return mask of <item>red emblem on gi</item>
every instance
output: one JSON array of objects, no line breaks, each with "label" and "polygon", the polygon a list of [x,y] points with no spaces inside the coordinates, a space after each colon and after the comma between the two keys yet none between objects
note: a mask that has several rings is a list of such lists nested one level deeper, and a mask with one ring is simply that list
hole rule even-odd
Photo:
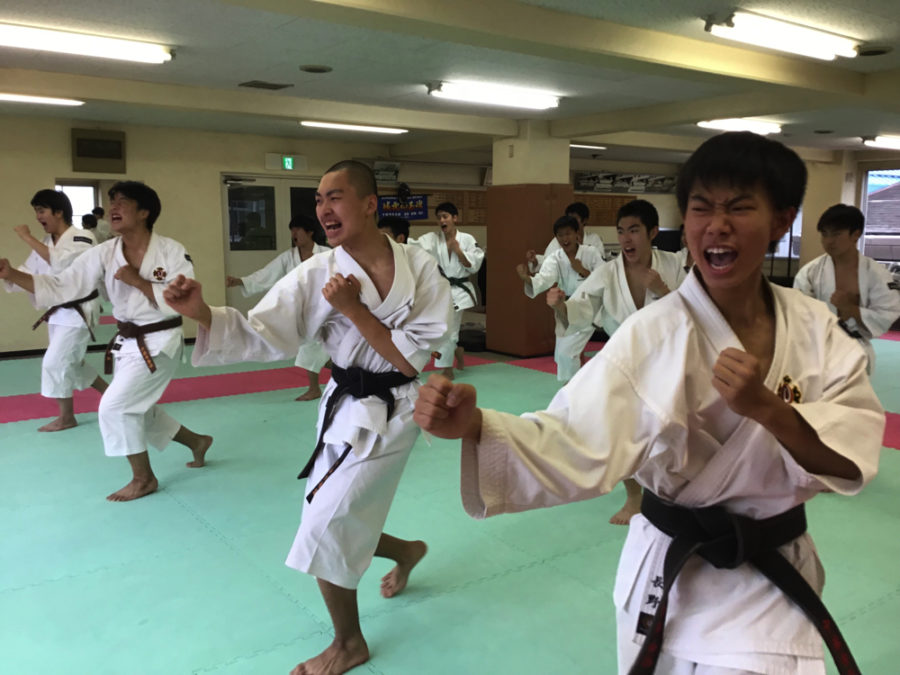
[{"label": "red emblem on gi", "polygon": [[785,375],[779,387],[778,392],[779,396],[787,403],[797,403],[801,402],[802,396],[801,392],[798,386],[792,382],[792,377]]},{"label": "red emblem on gi", "polygon": [[153,270],[153,277],[158,281],[162,281],[166,279],[167,274],[166,270],[162,267],[158,267]]}]

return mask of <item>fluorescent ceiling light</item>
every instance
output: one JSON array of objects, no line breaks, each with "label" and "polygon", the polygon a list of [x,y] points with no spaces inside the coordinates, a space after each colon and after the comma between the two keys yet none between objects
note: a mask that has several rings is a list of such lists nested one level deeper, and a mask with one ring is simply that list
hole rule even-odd
[{"label": "fluorescent ceiling light", "polygon": [[72,99],[46,97],[23,95],[7,93],[0,93],[0,101],[28,103],[53,105],[68,106],[79,106],[84,104],[84,101]]},{"label": "fluorescent ceiling light", "polygon": [[560,97],[554,93],[504,85],[480,82],[466,81],[442,82],[436,85],[429,86],[428,93],[436,97],[475,103],[541,110],[558,107]]},{"label": "fluorescent ceiling light", "polygon": [[723,119],[697,122],[697,126],[704,128],[726,131],[750,131],[762,135],[766,135],[774,133],[780,133],[781,125],[749,119],[737,118],[729,118]]},{"label": "fluorescent ceiling light", "polygon": [[878,136],[873,139],[864,139],[864,144],[869,147],[887,149],[900,150],[900,136]]},{"label": "fluorescent ceiling light", "polygon": [[574,148],[596,150],[605,150],[608,148],[605,146],[593,145],[579,144],[571,143],[569,148]]},{"label": "fluorescent ceiling light", "polygon": [[170,49],[161,45],[122,39],[9,24],[0,24],[0,46],[12,47],[36,50],[158,64],[164,63],[171,60],[173,55]]},{"label": "fluorescent ceiling light", "polygon": [[755,45],[825,60],[834,60],[836,55],[851,58],[856,56],[857,42],[851,39],[800,25],[742,11],[738,11],[722,24],[713,23],[712,19],[707,19],[706,30],[716,36]]},{"label": "fluorescent ceiling light", "polygon": [[399,134],[408,133],[408,129],[393,128],[374,126],[335,123],[315,121],[304,120],[300,122],[300,126],[334,129],[340,130],[392,134]]}]

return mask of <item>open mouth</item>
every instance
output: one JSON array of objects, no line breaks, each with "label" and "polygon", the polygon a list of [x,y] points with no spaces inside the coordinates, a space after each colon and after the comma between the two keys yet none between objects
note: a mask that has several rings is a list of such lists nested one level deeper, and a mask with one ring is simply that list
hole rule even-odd
[{"label": "open mouth", "polygon": [[329,222],[323,224],[324,229],[326,233],[326,236],[333,236],[339,233],[342,228],[342,224],[337,222]]},{"label": "open mouth", "polygon": [[738,256],[737,252],[732,249],[722,247],[708,248],[704,252],[704,258],[713,270],[723,270],[729,268],[736,260]]}]

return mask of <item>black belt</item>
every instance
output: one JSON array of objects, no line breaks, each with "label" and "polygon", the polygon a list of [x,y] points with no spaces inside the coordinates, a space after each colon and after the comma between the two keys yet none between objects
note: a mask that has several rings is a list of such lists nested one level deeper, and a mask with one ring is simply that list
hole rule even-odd
[{"label": "black belt", "polygon": [[851,337],[858,340],[863,340],[864,337],[859,331],[851,329],[844,320],[839,320],[838,323],[841,328]]},{"label": "black belt", "polygon": [[[395,405],[395,400],[390,390],[415,380],[415,376],[408,376],[396,371],[380,373],[374,373],[355,366],[344,369],[334,365],[331,370],[331,377],[335,380],[336,386],[326,401],[322,425],[314,451],[298,476],[298,480],[308,477],[317,458],[324,446],[324,434],[333,422],[338,402],[347,394],[359,399],[371,396],[376,396],[387,404],[387,421],[391,418]],[[349,445],[342,455],[313,489],[307,494],[306,501],[311,502],[315,494],[345,459],[350,450]]]},{"label": "black belt", "polygon": [[173,318],[149,324],[140,325],[129,322],[117,322],[117,332],[109,343],[105,354],[104,365],[105,374],[111,374],[113,370],[112,350],[116,340],[120,336],[127,339],[133,338],[137,340],[141,355],[151,373],[156,372],[156,366],[144,340],[144,335],[155,332],[176,328],[182,325],[183,321],[182,317],[178,316]]},{"label": "black belt", "polygon": [[470,281],[468,277],[448,277],[443,270],[439,267],[439,271],[442,276],[447,279],[451,286],[455,286],[463,289],[472,299],[473,303],[477,304],[475,296],[468,285],[469,281]]},{"label": "black belt", "polygon": [[95,337],[90,324],[81,306],[82,303],[90,301],[100,296],[96,289],[90,294],[82,298],[57,305],[50,308],[33,324],[32,329],[33,331],[43,322],[47,321],[57,310],[64,309],[75,309],[84,321],[89,331],[92,341],[96,341]]},{"label": "black belt", "polygon": [[[636,660],[629,671],[629,675],[648,675],[654,672],[661,649],[669,592],[677,575],[690,557],[696,553],[718,568],[733,569],[745,562],[751,563],[798,605],[818,629],[830,651],[841,675],[859,675],[860,671],[841,633],[817,594],[799,572],[776,549],[806,532],[805,508],[800,505],[774,517],[758,520],[730,513],[720,506],[692,509],[666,502],[645,489],[641,512],[657,528],[673,538],[665,554],[662,592],[655,612],[645,633],[646,638]],[[639,622],[642,628],[646,627],[646,615]]]}]

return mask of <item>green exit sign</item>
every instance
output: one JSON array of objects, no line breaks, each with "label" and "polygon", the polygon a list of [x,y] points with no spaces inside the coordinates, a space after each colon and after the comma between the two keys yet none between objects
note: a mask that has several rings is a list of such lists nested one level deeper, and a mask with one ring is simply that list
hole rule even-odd
[{"label": "green exit sign", "polygon": [[282,169],[291,171],[294,170],[294,156],[282,156]]}]

